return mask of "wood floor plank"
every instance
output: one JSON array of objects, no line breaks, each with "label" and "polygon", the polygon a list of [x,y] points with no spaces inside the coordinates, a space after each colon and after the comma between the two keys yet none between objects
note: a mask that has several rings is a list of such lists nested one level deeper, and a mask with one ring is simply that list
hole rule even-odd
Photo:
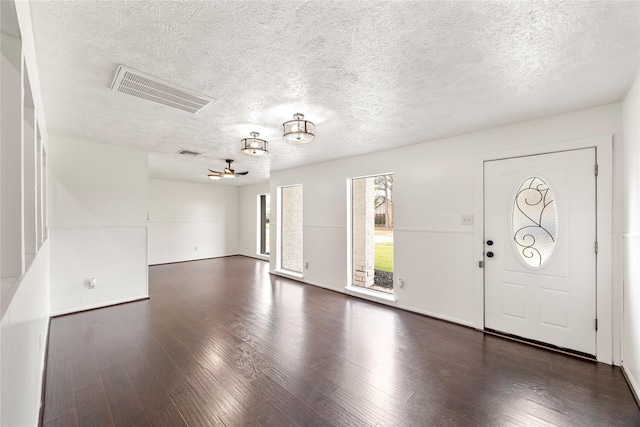
[{"label": "wood floor plank", "polygon": [[215,412],[209,406],[209,402],[188,384],[183,390],[176,392],[172,395],[178,409],[183,418],[189,426],[213,427],[224,426],[224,424]]},{"label": "wood floor plank", "polygon": [[[43,420],[45,421],[53,419],[75,410],[74,375],[74,367],[68,349],[66,352],[64,347],[59,347],[57,351],[50,353],[47,366],[46,378],[45,403]],[[51,326],[53,330],[57,329],[57,324]]]},{"label": "wood floor plank", "polygon": [[145,413],[149,419],[153,418],[157,414],[164,413],[172,416],[172,410],[176,409],[173,401],[166,390],[156,372],[152,367],[138,346],[134,345],[119,349],[122,351],[122,359],[129,378],[141,403]]},{"label": "wood floor plank", "polygon": [[149,417],[149,421],[152,427],[158,427],[189,427],[188,426],[177,407],[173,405],[168,407],[162,411],[157,413],[154,415]]},{"label": "wood floor plank", "polygon": [[312,405],[313,399],[326,399],[326,397],[316,390],[310,392],[305,400],[293,393],[286,387],[274,380],[268,376],[256,380],[252,383],[258,391],[269,401],[296,423],[302,426],[315,427],[337,425],[334,421],[338,416],[344,419],[348,419],[351,425],[362,424],[362,420],[358,419],[349,412],[345,411],[341,414],[342,407],[336,406],[330,417],[325,411],[325,415],[322,414]]},{"label": "wood floor plank", "polygon": [[101,383],[100,371],[93,347],[94,338],[92,336],[92,332],[86,332],[75,335],[70,333],[72,341],[68,355],[70,358],[73,369],[73,384],[76,391]]},{"label": "wood floor plank", "polygon": [[640,426],[640,413],[619,368],[581,360],[481,333],[475,330],[269,275],[267,262],[238,256],[149,267],[150,299],[52,319],[45,399],[45,427],[135,425],[168,426],[347,426],[370,427],[407,426],[601,426]]},{"label": "wood floor plank", "polygon": [[109,405],[110,411],[116,426],[149,426],[147,418],[142,405],[123,365],[115,365],[101,370],[101,374]]},{"label": "wood floor plank", "polygon": [[77,427],[78,423],[77,414],[75,410],[49,420],[43,422],[43,427]]},{"label": "wood floor plank", "polygon": [[111,427],[115,426],[104,389],[101,382],[90,385],[83,389],[78,390],[75,394],[76,405],[78,418],[78,426],[98,426]]}]

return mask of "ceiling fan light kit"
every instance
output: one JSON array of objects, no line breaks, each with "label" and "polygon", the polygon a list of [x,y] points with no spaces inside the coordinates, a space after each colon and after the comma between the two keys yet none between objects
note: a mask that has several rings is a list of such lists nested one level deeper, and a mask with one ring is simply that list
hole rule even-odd
[{"label": "ceiling fan light kit", "polygon": [[304,119],[304,115],[299,113],[294,114],[294,119],[283,123],[284,132],[283,137],[285,141],[296,144],[304,144],[312,142],[315,138],[314,129],[315,131],[315,125],[314,123]]},{"label": "ceiling fan light kit", "polygon": [[[283,137],[285,141],[295,144],[304,144],[312,142],[315,138],[315,125],[312,121],[305,120],[304,115],[300,113],[295,113],[293,119],[283,123]],[[250,137],[241,139],[242,148],[241,152],[246,155],[256,157],[262,157],[268,153],[268,141],[259,138],[259,132],[250,132]],[[217,180],[223,178],[235,178],[236,175],[247,175],[249,171],[241,172],[235,172],[231,167],[232,159],[226,159],[228,166],[221,172],[209,170],[208,178],[212,180]]]},{"label": "ceiling fan light kit", "polygon": [[235,178],[236,175],[246,175],[250,172],[246,171],[242,172],[235,172],[235,170],[231,168],[231,164],[234,160],[230,159],[226,159],[227,165],[223,170],[223,172],[221,172],[209,169],[210,174],[208,176],[210,179],[215,180],[222,178]]},{"label": "ceiling fan light kit", "polygon": [[241,140],[242,146],[241,152],[246,155],[257,157],[263,156],[268,153],[267,146],[267,141],[259,138],[259,132],[250,132],[251,138],[245,138]]}]

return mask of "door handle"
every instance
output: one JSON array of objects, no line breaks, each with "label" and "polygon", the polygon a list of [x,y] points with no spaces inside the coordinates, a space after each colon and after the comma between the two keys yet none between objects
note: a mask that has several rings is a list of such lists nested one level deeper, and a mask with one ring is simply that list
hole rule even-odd
[{"label": "door handle", "polygon": [[492,258],[494,255],[494,253],[490,251],[486,253],[486,256],[490,258]]}]

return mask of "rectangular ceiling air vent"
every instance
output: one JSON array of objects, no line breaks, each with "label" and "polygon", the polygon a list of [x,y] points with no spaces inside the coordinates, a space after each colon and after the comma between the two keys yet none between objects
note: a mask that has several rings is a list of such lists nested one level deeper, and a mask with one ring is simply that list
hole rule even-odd
[{"label": "rectangular ceiling air vent", "polygon": [[111,90],[131,95],[171,107],[192,113],[197,114],[211,104],[215,99],[211,98],[158,79],[122,65],[119,65],[115,76],[111,85]]},{"label": "rectangular ceiling air vent", "polygon": [[181,150],[176,153],[182,155],[197,157],[203,154],[196,152],[184,149]]}]

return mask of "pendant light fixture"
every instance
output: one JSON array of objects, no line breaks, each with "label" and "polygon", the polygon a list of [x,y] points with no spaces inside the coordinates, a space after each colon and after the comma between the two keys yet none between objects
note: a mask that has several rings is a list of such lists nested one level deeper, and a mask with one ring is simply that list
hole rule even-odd
[{"label": "pendant light fixture", "polygon": [[241,140],[242,146],[241,152],[246,155],[258,157],[263,156],[268,153],[267,146],[267,141],[259,138],[259,132],[250,132],[251,138],[245,138]]},{"label": "pendant light fixture", "polygon": [[304,119],[304,114],[296,113],[293,120],[288,121],[283,124],[284,131],[283,138],[290,143],[299,144],[311,143],[315,138],[314,131],[315,127],[314,123]]}]

